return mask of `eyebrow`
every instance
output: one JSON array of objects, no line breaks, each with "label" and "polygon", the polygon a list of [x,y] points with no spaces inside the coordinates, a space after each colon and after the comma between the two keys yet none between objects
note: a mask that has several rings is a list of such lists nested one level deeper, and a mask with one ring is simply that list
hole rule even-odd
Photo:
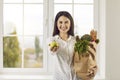
[{"label": "eyebrow", "polygon": [[66,20],[65,23],[69,21],[67,20]]},{"label": "eyebrow", "polygon": [[[64,22],[62,20],[60,21],[59,19],[59,22]],[[68,22],[68,20],[64,21],[67,22]]]}]

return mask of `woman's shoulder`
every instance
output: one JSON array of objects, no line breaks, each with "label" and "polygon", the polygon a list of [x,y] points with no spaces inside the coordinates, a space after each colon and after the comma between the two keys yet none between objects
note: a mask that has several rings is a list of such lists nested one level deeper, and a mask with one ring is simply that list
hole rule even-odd
[{"label": "woman's shoulder", "polygon": [[76,39],[74,38],[76,37],[71,35],[71,38],[74,39]]},{"label": "woman's shoulder", "polygon": [[72,43],[73,42],[77,41],[76,40],[75,36],[70,35]]}]

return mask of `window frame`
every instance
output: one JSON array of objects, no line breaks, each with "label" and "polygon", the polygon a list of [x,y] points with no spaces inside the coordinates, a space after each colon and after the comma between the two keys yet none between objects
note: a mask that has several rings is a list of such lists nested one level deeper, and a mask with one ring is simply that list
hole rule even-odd
[{"label": "window frame", "polygon": [[[0,1],[0,7],[1,5],[0,10],[0,14],[1,12],[0,17],[0,22],[1,20],[0,25],[0,44],[2,44],[0,47],[0,54],[1,52],[0,57],[0,64],[1,62],[0,66],[0,70],[3,72],[7,73],[12,72],[12,74],[14,74],[18,73],[16,74],[29,72],[31,75],[34,71],[34,73],[45,72],[47,71],[47,63],[46,65],[47,61],[46,58],[47,60],[47,54],[43,54],[43,68],[21,68],[23,67],[19,68],[3,68],[3,38],[2,40],[3,36],[3,30],[2,32],[3,28],[2,25],[3,27],[3,3],[4,5],[3,0]],[[43,35],[43,40],[44,42],[47,37],[45,32]],[[43,11],[43,16],[47,15],[45,13],[46,8],[45,10],[46,7],[43,7],[44,8]],[[43,19],[43,26],[46,26],[44,22],[45,22],[45,19]],[[44,3],[46,3],[46,0],[43,0],[43,6],[44,6]],[[45,50],[43,50],[43,53],[47,53],[47,51]],[[45,49],[46,45],[42,46],[45,47],[42,49]],[[46,30],[44,27],[43,32]]]},{"label": "window frame", "polygon": [[[99,71],[98,75],[96,75],[95,79],[105,80],[106,76],[105,78],[105,50],[106,52],[105,47],[106,47],[105,44],[106,44],[105,39],[106,35],[105,37],[106,32],[105,29],[106,31],[105,24],[105,0],[95,0],[93,1],[97,4],[93,4],[95,5],[94,10],[95,8],[95,12],[93,12],[97,15],[94,15],[95,19],[94,18],[95,25],[94,23],[95,27],[95,28],[98,32],[98,36],[100,39],[99,50],[98,48],[100,63],[99,65],[98,63],[99,67]],[[12,72],[9,72],[10,75],[5,74],[5,73],[9,73],[7,72],[9,71],[2,69],[3,58],[0,58],[0,70],[3,74],[0,75],[0,78],[5,79],[40,79],[40,80],[45,79],[52,80],[53,76],[51,75],[52,71],[50,68],[53,67],[49,64],[51,64],[50,59],[51,59],[50,57],[52,56],[48,55],[47,56],[47,52],[45,49],[46,56],[42,56],[46,59],[44,61],[45,65],[43,70],[37,70],[34,72],[33,72],[35,68],[32,71],[31,69],[31,73],[34,73],[30,75],[32,76],[30,77],[28,77],[30,73],[29,74],[26,72],[30,71],[29,67],[26,71],[23,71],[16,69],[18,71],[18,75],[16,77],[14,76],[15,74],[11,75],[11,73]],[[43,23],[45,28],[44,27],[44,32],[45,32],[47,33],[43,35],[44,41],[48,36],[49,38],[52,34],[51,30],[52,31],[53,30],[54,14],[53,16],[54,12],[54,4],[53,6],[54,1],[53,0],[49,1],[51,0],[43,0],[44,2],[43,1],[43,6],[44,14],[43,12],[44,19]],[[3,8],[2,9],[3,3],[2,5],[3,1],[1,0],[0,0],[0,44],[3,43],[1,35],[2,33],[3,27],[2,29],[3,23],[3,12],[2,14]],[[3,54],[1,54],[3,51],[3,49],[1,45],[0,47],[0,56],[3,56]],[[46,45],[43,47],[45,48],[48,46]],[[22,73],[22,74],[20,73],[19,71],[23,72]],[[27,75],[22,75],[24,72],[24,74],[25,74]],[[6,75],[7,75],[9,77],[7,78]],[[24,76],[22,78],[21,75]],[[14,72],[16,73],[16,71]],[[42,76],[39,76],[40,75]]]}]

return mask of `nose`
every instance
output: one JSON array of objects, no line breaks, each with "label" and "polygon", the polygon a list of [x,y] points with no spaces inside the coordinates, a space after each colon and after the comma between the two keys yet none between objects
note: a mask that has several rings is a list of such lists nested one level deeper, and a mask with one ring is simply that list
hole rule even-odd
[{"label": "nose", "polygon": [[65,23],[62,23],[62,27],[65,27]]}]

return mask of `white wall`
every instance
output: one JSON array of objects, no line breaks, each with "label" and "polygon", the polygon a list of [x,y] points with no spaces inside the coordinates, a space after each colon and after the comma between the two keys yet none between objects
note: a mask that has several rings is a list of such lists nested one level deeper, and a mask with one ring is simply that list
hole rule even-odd
[{"label": "white wall", "polygon": [[120,31],[120,0],[107,0],[106,3],[106,44],[107,42],[106,47],[106,74],[107,80],[120,80],[120,35],[119,37]]}]

